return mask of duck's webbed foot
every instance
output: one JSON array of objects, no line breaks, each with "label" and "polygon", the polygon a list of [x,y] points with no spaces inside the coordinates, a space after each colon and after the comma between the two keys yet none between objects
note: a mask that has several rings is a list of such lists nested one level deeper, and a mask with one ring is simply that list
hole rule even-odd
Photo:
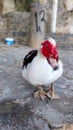
[{"label": "duck's webbed foot", "polygon": [[44,100],[46,97],[46,93],[43,89],[42,86],[38,86],[38,92],[37,90],[34,94],[34,97],[38,97],[42,100]]},{"label": "duck's webbed foot", "polygon": [[51,100],[55,99],[59,99],[59,95],[55,92],[54,88],[54,84],[52,83],[51,82],[51,86],[49,90],[46,94],[46,96],[50,98]]}]

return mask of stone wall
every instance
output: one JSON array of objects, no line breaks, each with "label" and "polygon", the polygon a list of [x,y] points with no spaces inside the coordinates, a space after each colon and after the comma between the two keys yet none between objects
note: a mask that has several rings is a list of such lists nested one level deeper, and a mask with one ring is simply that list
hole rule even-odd
[{"label": "stone wall", "polygon": [[[68,32],[69,33],[73,33],[73,0],[63,0],[65,1],[61,0],[58,0],[58,10],[57,25],[57,30],[55,31],[63,33],[64,31],[64,33]],[[15,12],[13,11],[17,10],[19,11],[24,10],[25,6],[25,0],[1,0],[0,3],[0,14],[4,14],[10,12]],[[52,0],[48,0],[49,2],[48,17],[48,23],[47,27],[48,29],[46,30],[50,31],[50,25],[51,19],[52,5]]]},{"label": "stone wall", "polygon": [[[30,13],[23,12],[19,12],[15,11],[17,12],[7,14],[2,16],[0,16],[0,41],[3,41],[4,43],[5,38],[8,37],[14,38],[16,43],[23,44],[28,44],[27,40],[28,40],[30,25]],[[51,36],[56,39],[56,40],[58,43],[59,44],[60,42],[60,45],[64,43],[67,44],[69,43],[70,44],[72,43],[73,45],[73,34],[67,33],[68,32],[64,33],[58,33],[52,34],[54,33],[48,33],[47,31],[46,35],[46,39],[47,38]]]},{"label": "stone wall", "polygon": [[[30,35],[28,35],[30,27],[30,13],[23,11],[16,11],[14,11],[18,9],[16,8],[17,6],[19,10],[22,6],[22,4],[19,4],[25,2],[24,1],[24,0],[21,1],[21,0],[16,0],[16,2],[14,6],[13,7],[12,5],[12,10],[9,10],[9,13],[5,13],[2,15],[0,15],[0,40],[5,41],[3,40],[7,37],[13,37],[17,43],[22,44],[20,43],[25,44],[27,44],[27,37]],[[73,0],[59,0],[58,9],[57,26],[57,31],[55,31],[59,34],[55,34],[53,35],[57,37],[57,38],[59,37],[60,39],[63,38],[63,42],[65,43],[64,37],[61,37],[61,33],[62,34],[66,33],[66,36],[64,35],[62,35],[69,38],[70,37],[71,37],[70,39],[72,39],[72,37],[72,35],[69,36],[69,32],[71,34],[73,34]],[[49,32],[50,34],[50,29],[51,17],[52,5],[52,1],[50,0],[49,1],[48,17],[47,28],[48,37],[50,35]],[[0,2],[0,13],[2,13],[3,5],[3,0],[1,1]],[[8,1],[6,0],[4,0],[4,2]],[[7,4],[10,8],[9,4]],[[70,42],[70,40],[68,41]],[[71,42],[73,41],[71,40]]]},{"label": "stone wall", "polygon": [[23,11],[24,11],[25,5],[25,0],[0,0],[0,14],[2,15],[7,13],[16,11],[16,10],[20,11],[18,10]]},{"label": "stone wall", "polygon": [[15,7],[16,9],[15,5],[14,0],[1,0],[0,3],[0,14],[5,14],[6,13],[15,11]]},{"label": "stone wall", "polygon": [[16,40],[14,41],[20,44],[23,43],[21,44],[26,44],[27,40],[27,38],[29,30],[29,23],[30,19],[29,21],[30,15],[30,13],[23,12],[19,12],[15,11],[17,12],[7,14],[2,16],[0,16],[0,40],[3,41],[4,41],[6,37],[14,38]]},{"label": "stone wall", "polygon": [[[57,20],[57,27],[56,32],[59,33],[68,33],[73,34],[73,0],[58,0],[58,5]],[[49,0],[49,4],[48,17],[48,22],[47,29],[50,33],[51,16],[52,10],[52,2],[53,1]]]},{"label": "stone wall", "polygon": [[64,33],[68,33],[73,34],[73,0],[66,0],[62,1],[64,0],[59,0],[58,12],[57,25],[57,32]]}]

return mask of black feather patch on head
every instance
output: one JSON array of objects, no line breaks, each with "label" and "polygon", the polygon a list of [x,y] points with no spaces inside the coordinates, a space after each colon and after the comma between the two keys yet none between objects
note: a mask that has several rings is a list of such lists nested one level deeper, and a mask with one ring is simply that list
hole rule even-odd
[{"label": "black feather patch on head", "polygon": [[22,68],[24,68],[24,65],[26,68],[28,64],[32,62],[33,58],[37,55],[38,51],[39,50],[33,50],[31,51],[24,57],[23,64]]}]

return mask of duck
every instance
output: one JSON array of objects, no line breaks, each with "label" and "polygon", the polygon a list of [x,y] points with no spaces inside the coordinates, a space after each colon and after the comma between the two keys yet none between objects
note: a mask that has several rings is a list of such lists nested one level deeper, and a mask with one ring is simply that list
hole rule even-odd
[{"label": "duck", "polygon": [[[45,100],[46,96],[47,97],[52,100],[55,99],[59,99],[59,96],[55,90],[54,86],[54,82],[60,78],[62,76],[63,72],[63,64],[59,57],[58,51],[57,44],[54,38],[50,37],[49,38],[43,41],[40,46],[39,49],[33,50],[35,49],[33,49],[27,53],[23,60],[22,71],[22,75],[25,80],[34,86],[35,86],[39,89],[35,92],[33,93],[34,97],[37,97],[41,99],[41,100]],[[48,91],[45,90],[44,87],[50,84],[50,87]]]}]

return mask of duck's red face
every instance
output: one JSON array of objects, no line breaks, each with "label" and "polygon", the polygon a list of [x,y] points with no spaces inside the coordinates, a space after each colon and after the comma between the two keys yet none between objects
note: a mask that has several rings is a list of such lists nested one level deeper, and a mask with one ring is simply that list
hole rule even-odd
[{"label": "duck's red face", "polygon": [[51,43],[49,40],[45,40],[41,45],[41,49],[40,50],[43,55],[48,59],[52,58],[58,60],[58,55],[57,46],[55,46],[52,44]]}]

